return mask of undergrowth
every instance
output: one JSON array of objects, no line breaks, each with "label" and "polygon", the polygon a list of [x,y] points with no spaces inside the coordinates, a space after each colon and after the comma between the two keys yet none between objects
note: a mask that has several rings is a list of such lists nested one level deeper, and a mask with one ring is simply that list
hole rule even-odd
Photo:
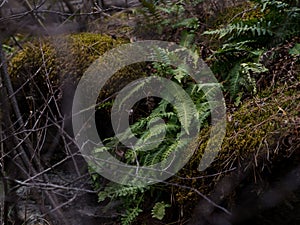
[{"label": "undergrowth", "polygon": [[[207,126],[210,113],[210,102],[207,101],[208,95],[214,95],[214,86],[211,87],[210,91],[203,92],[202,86],[196,83],[190,76],[184,65],[179,65],[175,69],[170,63],[170,57],[174,57],[173,53],[162,49],[158,48],[156,52],[158,58],[162,59],[158,62],[153,63],[152,76],[157,77],[164,77],[181,86],[192,100],[190,103],[195,105],[195,111],[189,110],[193,106],[187,106],[188,102],[182,94],[176,88],[156,90],[154,91],[166,92],[165,95],[172,95],[176,102],[184,102],[184,104],[176,104],[175,108],[169,101],[149,96],[139,104],[146,104],[148,113],[142,117],[139,115],[135,114],[130,127],[117,136],[105,140],[106,145],[95,150],[95,156],[100,152],[107,151],[129,165],[140,166],[150,166],[162,162],[166,170],[169,165],[167,159],[175,152],[184,151],[188,148],[190,141],[186,135],[193,126],[199,121],[201,127]],[[149,194],[154,192],[157,196],[157,189],[153,186],[142,187],[136,186],[132,178],[132,184],[123,185],[112,183],[99,192],[99,202],[109,198],[113,200],[120,199],[128,206],[121,219],[122,224],[130,224],[142,211],[140,207],[145,198],[145,193]],[[152,213],[154,218],[162,219],[164,214],[164,209],[167,205],[157,203],[153,206]],[[143,90],[147,82],[134,83],[127,96],[128,98]],[[127,141],[135,137],[139,139],[131,148],[127,148],[122,145],[122,141]],[[198,54],[194,53],[195,61]],[[125,176],[124,179],[129,179]]]},{"label": "undergrowth", "polygon": [[[204,32],[202,38],[210,37],[219,39],[219,44],[212,50],[212,54],[205,60],[212,65],[213,71],[219,80],[226,94],[230,96],[229,101],[239,107],[245,97],[257,95],[257,80],[264,74],[269,72],[268,66],[262,61],[263,57],[269,49],[294,36],[299,35],[300,14],[299,2],[295,0],[286,1],[264,0],[252,0],[245,10],[237,14],[231,19],[229,24],[223,24],[216,28]],[[106,145],[102,148],[96,150],[95,154],[99,151],[108,151],[117,157],[123,162],[130,165],[147,166],[162,162],[177,149],[188,149],[188,144],[179,134],[181,129],[187,129],[193,122],[193,115],[185,111],[184,107],[174,108],[168,101],[150,97],[139,103],[147,106],[145,114],[133,114],[130,128],[124,131],[118,138],[112,137],[105,140]],[[191,13],[191,7],[195,7],[203,1],[192,2],[184,0],[178,1],[142,1],[143,7],[142,12],[148,20],[146,24],[150,27],[156,27],[161,36],[167,31],[167,35],[174,34],[180,36],[178,42],[192,50],[198,56],[199,48],[194,43],[195,38],[199,38],[200,18]],[[152,63],[152,75],[166,78],[180,85],[189,95],[196,106],[197,114],[201,127],[208,127],[210,116],[209,102],[201,89],[189,76],[188,72],[180,65],[176,68],[169,63],[171,54],[158,48],[158,53],[163,63]],[[112,200],[121,200],[124,204],[126,210],[122,211],[121,224],[132,224],[143,211],[143,204],[147,196],[151,198],[158,195],[160,191],[155,185],[145,187],[127,186],[111,183],[99,191],[99,201],[103,201],[108,198]],[[152,217],[160,220],[164,218],[165,210],[170,205],[157,198],[156,203],[152,202]],[[134,137],[140,138],[137,144],[132,148],[126,148],[121,144],[122,140]],[[134,86],[128,96],[133,95],[143,88],[144,83],[139,83]],[[298,49],[297,45],[291,50],[290,54],[297,54]],[[242,146],[245,140],[241,140],[238,146]],[[147,151],[150,145],[152,151]]]},{"label": "undergrowth", "polygon": [[218,38],[221,42],[220,46],[214,51],[209,60],[213,61],[212,69],[221,81],[223,81],[225,90],[229,92],[232,100],[238,105],[242,97],[252,95],[256,93],[255,83],[259,75],[268,71],[262,61],[265,52],[277,45],[294,36],[299,35],[300,29],[300,14],[299,1],[295,0],[287,1],[263,0],[252,0],[245,10],[237,14],[230,24],[223,24],[217,28],[204,32],[204,35],[208,35],[214,38]]}]

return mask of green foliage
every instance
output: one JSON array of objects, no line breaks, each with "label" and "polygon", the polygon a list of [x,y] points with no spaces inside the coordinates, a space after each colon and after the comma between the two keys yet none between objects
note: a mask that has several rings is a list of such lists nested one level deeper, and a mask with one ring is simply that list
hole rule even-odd
[{"label": "green foliage", "polygon": [[[171,80],[185,90],[192,100],[189,104],[195,104],[197,115],[187,109],[193,106],[182,104],[178,104],[176,108],[166,100],[162,99],[154,99],[150,96],[144,100],[145,105],[149,105],[148,102],[154,103],[145,111],[150,111],[145,115],[135,115],[136,118],[129,128],[116,137],[106,139],[106,146],[95,150],[95,156],[97,152],[108,151],[114,155],[116,150],[121,148],[123,140],[129,140],[134,137],[138,138],[137,142],[131,149],[124,149],[124,156],[120,157],[120,160],[130,165],[143,166],[149,166],[159,163],[163,164],[170,155],[176,151],[184,151],[189,147],[190,141],[185,135],[181,133],[183,129],[187,134],[189,129],[195,123],[195,119],[202,121],[201,125],[204,126],[206,121],[210,114],[210,109],[208,101],[206,100],[207,96],[215,94],[213,85],[210,92],[203,93],[203,86],[197,84],[190,77],[185,64],[180,64],[176,69],[169,63],[177,57],[173,52],[169,52],[163,49],[156,48],[156,58],[160,59],[160,63],[153,63],[153,76],[163,77]],[[122,223],[127,224],[135,218],[141,210],[139,206],[144,200],[145,191],[150,190],[139,187],[123,186],[112,184],[99,193],[99,200],[103,201],[105,198],[116,199],[120,199],[125,202],[127,211],[122,218]],[[169,90],[161,89],[160,92],[167,92],[172,95],[176,102],[182,102],[186,103],[185,98],[187,98],[177,91],[175,86]],[[152,212],[154,217],[161,219],[163,218],[165,208],[169,205],[162,203],[157,203]],[[133,87],[122,101],[124,101],[142,90],[146,82],[134,83]],[[197,60],[196,52],[191,59]]]},{"label": "green foliage", "polygon": [[184,34],[186,30],[190,33],[195,33],[199,28],[199,19],[194,15],[196,14],[191,12],[194,7],[203,2],[203,0],[191,1],[187,0],[171,1],[173,0],[159,1],[154,1],[142,0],[142,6],[141,12],[144,16],[143,21],[147,21],[146,23],[149,29],[153,29],[152,28],[156,30],[161,36],[167,29],[171,33],[170,29],[174,31],[178,30]]},{"label": "green foliage", "polygon": [[[257,93],[256,86],[256,81],[253,76],[256,75],[263,73],[268,71],[269,70],[262,65],[263,64],[257,63],[253,63],[249,62],[247,63],[243,63],[239,66],[241,66],[241,70],[240,73],[242,76],[240,80],[239,81],[241,86],[245,87],[249,93],[250,92],[251,94],[255,94]],[[233,95],[236,93],[230,93]]]},{"label": "green foliage", "polygon": [[[252,0],[252,4],[248,4],[248,8],[242,13],[237,14],[231,23],[221,26],[216,29],[206,31],[203,35],[209,35],[213,37],[218,37],[222,42],[221,46],[211,57],[213,60],[213,70],[223,82],[225,90],[229,91],[231,97],[236,103],[240,102],[242,95],[256,94],[256,82],[255,78],[262,73],[267,72],[267,70],[260,62],[260,56],[267,50],[266,47],[270,47],[281,42],[294,35],[298,35],[300,30],[300,8],[297,7],[297,1],[257,0]],[[253,12],[258,14],[252,15]]]},{"label": "green foliage", "polygon": [[[252,8],[246,10],[245,13],[240,13],[240,17],[238,17],[231,23],[222,27],[213,30],[207,31],[204,34],[215,36],[228,42],[239,42],[249,40],[255,40],[256,46],[273,45],[278,43],[294,35],[299,34],[300,26],[300,8],[297,7],[297,0],[294,0],[286,2],[273,0],[251,0],[254,4],[247,6]],[[249,13],[259,10],[260,14],[253,16]],[[251,15],[247,17],[247,13]]]},{"label": "green foliage", "polygon": [[248,45],[254,41],[249,40],[247,41],[233,43],[223,44],[221,48],[214,52],[214,54],[211,58],[215,61],[214,62],[212,69],[215,73],[219,75],[219,79],[226,82],[223,83],[224,90],[229,92],[232,100],[239,102],[242,96],[248,94],[256,94],[256,84],[255,77],[262,73],[267,72],[267,70],[260,62],[259,64],[260,56],[263,54],[264,50],[257,50],[253,48],[248,46]]},{"label": "green foliage", "polygon": [[256,82],[253,76],[256,74],[258,74],[269,71],[261,64],[259,63],[246,62],[248,63],[237,63],[229,72],[229,93],[234,97],[238,97],[238,93],[244,88],[249,92],[247,93],[256,94]]},{"label": "green foliage", "polygon": [[132,224],[132,223],[136,218],[139,214],[139,213],[143,211],[143,210],[137,207],[133,207],[135,208],[131,208],[127,209],[125,215],[122,216],[121,221],[122,225],[128,225]]},{"label": "green foliage", "polygon": [[107,198],[116,199],[119,197],[130,196],[134,198],[135,198],[138,193],[143,193],[146,188],[144,188],[136,186],[129,186],[112,183],[106,187],[105,188],[103,191],[99,192],[98,197],[98,201],[101,202],[105,200]]},{"label": "green foliage", "polygon": [[[253,168],[254,172],[249,175],[247,182],[256,182],[258,173],[264,181],[268,179],[269,173],[269,169],[268,165],[274,166],[278,161],[281,167],[285,157],[296,161],[295,165],[298,165],[298,157],[292,153],[297,147],[294,148],[289,146],[286,148],[284,144],[278,142],[281,138],[292,135],[290,126],[298,126],[291,122],[286,125],[285,121],[292,121],[296,118],[299,118],[300,103],[299,86],[299,80],[293,80],[293,85],[288,85],[284,84],[277,87],[267,87],[254,98],[245,99],[241,105],[232,112],[228,110],[227,115],[229,119],[227,124],[226,135],[223,141],[221,149],[218,156],[207,171],[199,173],[193,169],[197,167],[200,160],[210,138],[209,133],[209,129],[204,129],[200,131],[201,139],[199,150],[196,155],[194,155],[186,166],[177,176],[172,178],[171,182],[178,184],[178,188],[172,187],[173,193],[176,193],[175,201],[186,207],[184,212],[188,213],[189,209],[199,202],[199,198],[194,191],[186,190],[182,190],[181,185],[195,188],[206,196],[219,185],[224,175],[220,175],[211,177],[207,176],[212,171],[221,171],[234,168],[240,165],[244,165],[246,169]],[[230,196],[235,197],[236,191]],[[203,177],[200,179],[194,179],[199,176]],[[289,164],[291,161],[285,161]]]},{"label": "green foliage", "polygon": [[109,185],[104,188],[104,190],[103,190],[98,193],[98,201],[101,202],[108,198],[112,201],[117,199],[121,199],[122,201],[122,208],[125,209],[125,212],[122,212],[121,223],[124,225],[132,224],[132,223],[142,210],[140,208],[140,203],[143,201],[144,197],[144,192],[149,189],[148,187],[144,187],[132,186],[122,185],[114,183],[110,183]]},{"label": "green foliage", "polygon": [[229,41],[236,38],[243,36],[247,36],[247,38],[253,38],[268,35],[272,37],[273,33],[271,29],[271,21],[266,22],[261,18],[257,22],[248,25],[245,21],[241,21],[237,23],[231,24],[223,28],[218,29],[204,32],[204,34],[211,35],[215,35],[219,37],[219,39],[225,38]]},{"label": "green foliage", "polygon": [[158,218],[156,219],[162,220],[165,215],[165,208],[170,207],[170,205],[163,202],[163,201],[161,202],[157,202],[154,206],[151,212],[153,218]]},{"label": "green foliage", "polygon": [[[216,36],[223,42],[210,58],[213,62],[213,70],[221,80],[224,89],[230,93],[232,99],[236,105],[240,104],[243,97],[250,94],[256,94],[256,79],[259,75],[268,71],[260,61],[261,55],[266,51],[265,46],[271,40],[286,38],[285,34],[280,32],[279,21],[286,17],[280,15],[287,13],[291,5],[274,1],[255,1],[255,6],[260,12],[259,17],[249,16],[245,18],[236,18],[231,24],[204,33],[208,35]],[[155,104],[147,109],[148,113],[141,115],[135,115],[134,120],[128,129],[123,132],[118,138],[113,137],[106,140],[106,146],[96,151],[107,151],[114,153],[122,145],[122,141],[130,138],[137,137],[138,141],[132,149],[122,149],[124,154],[119,159],[130,165],[147,166],[162,162],[177,150],[183,150],[188,148],[188,140],[181,137],[180,132],[181,128],[187,131],[193,122],[194,117],[184,107],[174,108],[168,101],[155,99]],[[144,9],[150,21],[158,25],[161,32],[168,27],[172,29],[181,29],[182,33],[181,44],[190,48],[195,52],[193,60],[197,60],[197,48],[192,44],[200,21],[195,17],[189,16],[182,1],[171,1],[155,2],[143,1]],[[203,126],[207,125],[210,112],[210,105],[206,99],[208,95],[214,95],[214,86],[209,92],[203,93],[201,84],[197,84],[191,79],[187,70],[183,64],[175,67],[169,64],[176,55],[163,49],[156,48],[156,56],[160,62],[153,62],[152,75],[167,78],[181,86],[190,96],[197,109],[197,117]],[[127,186],[121,186],[114,184],[99,192],[99,201],[107,198],[116,199],[121,199],[124,203],[126,210],[121,219],[123,225],[132,223],[141,211],[141,204],[150,190],[158,191],[153,187],[146,189]],[[165,213],[165,208],[169,206],[163,202],[157,202],[152,209],[152,217],[163,220]],[[142,90],[146,83],[137,83],[128,94],[127,98]],[[290,34],[294,32],[294,28],[290,28],[288,24],[285,24]],[[179,93],[174,93],[175,98],[182,99]],[[274,12],[279,13],[280,19],[274,17]],[[151,100],[151,95],[143,101],[146,103]],[[290,53],[295,54],[296,47]],[[298,12],[293,7],[293,13]]]},{"label": "green foliage", "polygon": [[[167,92],[172,95],[176,102],[184,102],[184,104],[178,104],[175,109],[170,103],[165,100],[161,100],[157,102],[155,107],[149,115],[140,119],[133,124],[117,138],[110,138],[108,144],[102,149],[98,149],[97,151],[107,150],[108,148],[112,151],[117,148],[123,140],[129,139],[134,136],[140,138],[134,147],[134,148],[126,151],[125,156],[126,163],[145,165],[152,165],[165,160],[167,157],[174,149],[187,147],[188,142],[182,138],[180,132],[182,127],[188,135],[189,127],[193,124],[195,119],[198,120],[205,121],[208,116],[208,105],[204,104],[207,96],[203,93],[201,89],[189,76],[184,65],[179,65],[178,68],[174,68],[168,64],[171,62],[170,58],[175,57],[172,53],[165,52],[161,49],[157,49],[157,53],[162,63],[154,63],[155,71],[153,75],[167,77],[185,89],[188,94],[195,101],[186,101],[186,96],[181,94],[182,92],[176,91],[176,86],[167,90],[163,89],[159,91],[163,92]],[[138,92],[141,91],[146,82],[134,84],[134,86],[128,94],[127,98],[134,95]],[[192,111],[188,110],[194,106],[190,104],[195,104],[199,115],[194,115]],[[157,146],[149,151],[148,152],[149,146]],[[163,140],[159,140],[158,137],[164,137]],[[121,100],[126,102],[126,98]]]},{"label": "green foliage", "polygon": [[3,44],[3,49],[5,53],[10,54],[14,52],[15,50],[15,48],[10,46],[11,45]]}]

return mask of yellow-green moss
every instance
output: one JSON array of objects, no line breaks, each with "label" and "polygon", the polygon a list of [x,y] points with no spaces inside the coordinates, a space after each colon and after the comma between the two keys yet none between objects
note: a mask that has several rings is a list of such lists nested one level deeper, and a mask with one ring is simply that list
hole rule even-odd
[{"label": "yellow-green moss", "polygon": [[[115,39],[105,35],[89,33],[58,36],[41,39],[34,39],[31,43],[27,43],[23,46],[23,50],[18,52],[10,61],[9,66],[9,71],[15,88],[19,88],[29,79],[32,87],[23,86],[24,93],[38,86],[45,95],[50,91],[47,85],[48,80],[54,88],[58,88],[66,81],[76,84],[86,70],[91,64],[96,59],[107,51],[129,41],[122,39]],[[141,63],[125,67],[114,75],[108,82],[101,94],[103,98],[106,97],[116,91],[129,81],[133,80],[145,75],[143,64]]]}]

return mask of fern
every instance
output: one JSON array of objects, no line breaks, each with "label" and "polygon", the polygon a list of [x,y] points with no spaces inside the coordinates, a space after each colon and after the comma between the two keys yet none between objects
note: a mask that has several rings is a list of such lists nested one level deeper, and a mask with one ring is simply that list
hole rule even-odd
[{"label": "fern", "polygon": [[[181,130],[187,133],[194,124],[196,118],[202,127],[209,123],[208,119],[212,107],[217,107],[218,102],[208,102],[209,97],[215,97],[217,84],[197,84],[190,78],[188,68],[183,64],[179,64],[176,69],[170,62],[180,62],[176,53],[158,47],[153,58],[160,60],[152,64],[153,75],[170,79],[186,91],[192,101],[186,101],[186,97],[183,93],[176,91],[175,86],[168,91],[173,97],[176,107],[165,100],[157,101],[155,106],[147,115],[133,121],[132,125],[117,137],[106,139],[104,148],[96,149],[95,153],[103,151],[114,152],[116,148],[122,146],[122,141],[136,137],[139,141],[130,149],[125,149],[121,160],[130,165],[148,166],[161,163],[162,169],[167,168],[170,156],[179,157],[183,154],[191,154],[190,141]],[[255,76],[268,70],[259,63],[260,56],[265,50],[267,44],[273,44],[292,35],[299,34],[300,22],[299,10],[293,0],[288,1],[288,3],[274,0],[252,0],[257,8],[262,12],[259,18],[252,17],[238,18],[231,23],[213,30],[207,31],[203,34],[218,37],[222,43],[209,59],[213,61],[213,71],[222,82],[222,88],[230,93],[231,99],[238,104],[245,94],[256,94]],[[180,43],[184,46],[190,48],[194,55],[185,61],[194,62],[198,60],[197,48],[193,43],[199,27],[199,19],[187,12],[186,8],[198,4],[201,0],[194,1],[182,0],[176,1],[168,0],[162,1],[142,0],[143,9],[146,20],[162,32],[166,30],[181,33],[182,38]],[[146,187],[124,186],[111,183],[98,193],[99,202],[108,198],[112,200],[116,199],[121,200],[126,211],[122,215],[121,221],[122,225],[132,224],[141,211],[141,205],[146,195],[152,196],[150,191],[152,187]],[[157,202],[151,211],[154,218],[163,219],[165,212],[165,208],[170,206],[162,202]],[[123,103],[132,96],[143,90],[145,82],[136,83],[121,102]],[[194,106],[195,104],[195,112],[187,111]],[[290,54],[297,54],[296,48]]]},{"label": "fern", "polygon": [[240,71],[241,67],[239,63],[238,63],[230,70],[228,75],[230,79],[229,80],[230,84],[229,88],[230,87],[229,91],[232,98],[235,98],[237,94],[240,90],[240,82],[241,76]]},{"label": "fern", "polygon": [[243,86],[250,92],[253,94],[256,94],[256,82],[254,78],[253,77],[255,73],[257,75],[268,71],[269,70],[262,65],[263,64],[257,63],[247,62],[249,63],[242,63],[241,66],[241,73],[243,74],[243,78],[245,78],[241,81],[245,81],[244,83],[242,82]]},{"label": "fern", "polygon": [[168,66],[171,65],[170,54],[169,50],[168,49],[164,49],[159,47],[155,47],[157,48],[154,48],[154,55],[153,55],[155,59],[161,63],[160,65],[164,66]]},{"label": "fern", "polygon": [[127,209],[125,214],[123,216],[122,214],[121,223],[123,225],[131,225],[132,223],[136,218],[143,210],[138,207],[134,207],[134,208]]},{"label": "fern", "polygon": [[160,140],[160,138],[165,136],[166,131],[166,127],[164,123],[161,123],[154,126],[151,126],[151,128],[147,130],[149,131],[143,133],[143,134],[139,139],[134,147],[134,150],[137,151],[144,151],[150,149],[154,149],[157,145],[157,143],[159,143],[163,140]]},{"label": "fern", "polygon": [[194,105],[192,101],[190,101],[190,98],[182,92],[179,91],[178,92],[176,87],[173,87],[175,88],[167,91],[170,91],[174,98],[174,103],[175,101],[177,106],[175,109],[180,122],[182,127],[183,127],[187,134],[189,134],[189,129],[193,120],[194,118],[195,120],[195,113],[193,110],[189,110],[194,108]]},{"label": "fern", "polygon": [[146,187],[133,186],[129,186],[112,183],[109,186],[105,187],[105,189],[104,190],[99,192],[98,195],[98,201],[101,202],[105,200],[106,198],[115,199],[119,197],[130,196],[135,196],[139,193],[143,193],[146,188]]},{"label": "fern", "polygon": [[246,62],[248,63],[237,63],[232,69],[229,73],[230,81],[230,90],[229,90],[232,97],[232,98],[236,99],[236,98],[240,92],[242,87],[246,89],[249,93],[256,94],[256,82],[253,76],[262,73],[269,71],[262,64],[258,63]]},{"label": "fern", "polygon": [[[168,95],[175,104],[173,105],[165,99],[158,101],[154,109],[145,116],[136,121],[116,137],[109,138],[105,140],[105,146],[96,150],[95,153],[105,151],[113,152],[121,146],[124,140],[129,140],[134,137],[138,138],[137,142],[129,149],[125,149],[124,154],[120,160],[130,165],[147,166],[154,165],[161,162],[161,170],[168,169],[170,162],[169,158],[173,153],[175,157],[182,158],[180,154],[185,154],[185,159],[191,152],[189,148],[190,141],[188,137],[189,132],[199,119],[202,123],[210,114],[210,105],[206,99],[209,95],[214,95],[216,84],[211,84],[211,87],[207,88],[207,93],[203,93],[203,89],[191,79],[188,72],[188,68],[181,64],[176,68],[170,65],[171,62],[178,61],[176,53],[157,48],[155,53],[155,57],[160,59],[163,63],[153,63],[154,75],[170,79],[172,86],[167,90],[163,90],[162,96]],[[111,184],[98,193],[100,202],[107,198],[114,199],[120,199],[128,203],[126,206],[127,210],[121,220],[122,224],[131,224],[140,212],[139,204],[143,201],[144,191],[149,190],[144,188]],[[143,90],[145,83],[137,82],[128,92],[126,96],[119,102],[119,106],[132,96]],[[158,218],[162,216],[161,209],[157,208],[153,211]],[[197,61],[196,50],[195,54],[188,59],[190,63]],[[186,91],[178,91],[178,85],[184,90]],[[171,165],[175,168],[178,165]],[[122,110],[121,106],[118,110]]]},{"label": "fern", "polygon": [[[258,63],[260,55],[265,51],[266,44],[274,43],[281,38],[286,38],[288,32],[295,30],[291,25],[292,22],[288,15],[287,10],[291,8],[289,4],[278,1],[264,0],[256,0],[255,2],[257,3],[254,7],[260,8],[263,15],[259,18],[252,18],[245,20],[242,18],[230,24],[225,27],[205,32],[206,35],[218,36],[223,42],[219,49],[215,52],[211,58],[215,61],[213,67],[213,71],[221,76],[222,81],[224,81],[224,86],[225,90],[229,91],[231,99],[239,102],[244,94],[256,94],[256,85],[255,76],[267,70],[262,65]],[[288,22],[282,27],[286,27],[286,32],[281,29],[282,21]],[[300,22],[300,16],[296,21]],[[292,12],[296,12],[294,8]],[[299,27],[298,23],[295,27]]]},{"label": "fern", "polygon": [[205,35],[210,35],[219,37],[219,39],[225,39],[226,42],[238,42],[251,39],[251,40],[255,40],[256,44],[263,46],[270,43],[275,44],[279,42],[277,41],[282,41],[291,36],[296,35],[300,33],[300,8],[297,7],[297,0],[292,0],[287,3],[282,1],[268,0],[251,0],[256,3],[253,7],[253,9],[260,9],[263,15],[259,18],[251,17],[245,20],[243,18],[237,19],[233,22],[224,27],[218,28],[217,29],[204,32]]},{"label": "fern", "polygon": [[172,26],[173,28],[184,27],[190,29],[191,32],[196,31],[199,27],[199,20],[197,18],[193,17],[191,18],[186,18],[181,21],[177,23]]},{"label": "fern", "polygon": [[190,140],[189,139],[185,139],[183,138],[179,141],[177,141],[172,144],[166,149],[161,153],[160,152],[161,156],[160,160],[163,161],[167,159],[170,155],[171,153],[175,153],[176,155],[175,149],[178,153],[179,152],[185,149],[188,145]]},{"label": "fern", "polygon": [[163,201],[161,202],[157,202],[154,206],[151,212],[153,218],[158,218],[156,219],[162,220],[165,215],[165,208],[170,207],[170,205],[163,202]]},{"label": "fern", "polygon": [[150,19],[153,19],[153,16],[156,20],[160,21],[162,19],[160,15],[160,13],[157,9],[157,2],[159,1],[145,0],[141,0],[142,6],[143,6],[143,10],[142,12],[145,16],[146,19],[147,17],[146,15],[148,14],[149,15],[150,13],[151,17],[151,18],[148,17]]},{"label": "fern", "polygon": [[[147,83],[146,79],[145,81],[144,79],[142,83],[140,80],[136,81],[127,86],[128,88],[131,87],[131,89],[129,93],[128,92],[126,96],[122,96],[121,101],[114,104],[117,104],[119,106],[118,110],[121,111],[122,111],[122,108],[121,108],[127,100],[131,98],[131,96],[135,95],[135,94],[140,92]],[[119,113],[118,111],[117,113]]]},{"label": "fern", "polygon": [[142,7],[141,11],[144,16],[143,25],[145,20],[147,22],[145,27],[149,29],[154,28],[161,34],[166,30],[179,30],[183,33],[186,31],[196,32],[199,28],[199,21],[195,14],[196,13],[188,12],[195,7],[204,0],[191,1],[187,0],[182,0],[174,1],[170,0],[160,1],[150,1],[142,0]]},{"label": "fern", "polygon": [[295,57],[300,56],[300,43],[296,43],[294,47],[293,48],[289,50],[289,54]]},{"label": "fern", "polygon": [[266,35],[273,36],[274,34],[271,28],[272,28],[272,22],[270,21],[266,21],[261,18],[258,22],[249,25],[248,23],[241,21],[237,23],[233,24],[230,24],[224,28],[220,28],[215,30],[207,31],[206,31],[202,34],[209,35],[213,35],[218,36],[219,39],[225,38],[229,41],[235,38],[235,39],[240,38],[244,36],[248,36],[246,37],[249,38],[253,39],[257,37],[264,36]]},{"label": "fern", "polygon": [[164,152],[170,147],[166,145],[163,145],[162,147],[155,151],[151,154],[146,154],[143,158],[143,163],[148,166],[150,165],[154,165],[161,162],[161,157],[163,152]]}]

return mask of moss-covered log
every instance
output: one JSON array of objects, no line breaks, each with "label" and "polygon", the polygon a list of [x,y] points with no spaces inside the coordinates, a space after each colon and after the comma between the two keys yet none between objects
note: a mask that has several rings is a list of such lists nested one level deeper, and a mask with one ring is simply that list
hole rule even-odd
[{"label": "moss-covered log", "polygon": [[[256,96],[243,102],[242,107],[229,106],[227,114],[227,126],[226,135],[218,156],[207,170],[200,172],[196,170],[199,164],[209,137],[209,128],[202,130],[199,136],[199,149],[186,166],[180,172],[178,176],[171,179],[171,183],[175,183],[177,187],[172,189],[176,202],[186,214],[185,218],[193,214],[189,224],[217,224],[216,219],[222,224],[242,222],[261,210],[265,210],[273,200],[267,199],[270,194],[270,188],[277,182],[284,182],[277,184],[283,191],[272,196],[278,198],[274,204],[278,204],[289,194],[297,189],[300,183],[295,171],[299,171],[300,153],[300,86],[299,59],[291,57],[288,52],[292,45],[288,44],[274,49],[274,54],[281,53],[281,58],[274,58],[269,68],[270,72],[264,75],[264,79],[269,85],[264,84],[264,89]],[[291,183],[286,187],[285,177],[293,177]],[[203,198],[199,193],[207,197],[220,207],[220,208]],[[233,213],[230,217],[226,212],[222,211],[222,207]],[[283,68],[290,68],[290,70],[284,72]],[[282,64],[290,66],[281,67]]]}]

